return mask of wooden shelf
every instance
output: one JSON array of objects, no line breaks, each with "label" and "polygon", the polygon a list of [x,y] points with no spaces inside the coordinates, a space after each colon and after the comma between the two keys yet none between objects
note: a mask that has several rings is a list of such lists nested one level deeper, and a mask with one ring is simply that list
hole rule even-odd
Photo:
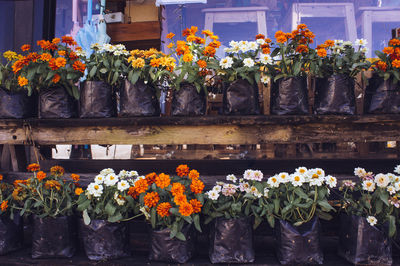
[{"label": "wooden shelf", "polygon": [[107,33],[111,38],[112,43],[126,42],[138,41],[155,40],[160,40],[161,32],[160,23],[157,21],[151,21],[149,22],[136,22],[128,24],[121,23],[117,23],[107,24]]}]

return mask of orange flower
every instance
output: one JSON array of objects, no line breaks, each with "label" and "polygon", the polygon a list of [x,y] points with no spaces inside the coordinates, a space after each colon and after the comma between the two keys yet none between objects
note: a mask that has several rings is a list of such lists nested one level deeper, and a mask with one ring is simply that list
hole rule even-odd
[{"label": "orange flower", "polygon": [[201,212],[201,209],[203,205],[202,204],[199,200],[195,199],[193,199],[188,202],[192,205],[193,209],[193,213],[197,213]]},{"label": "orange flower", "polygon": [[39,181],[41,181],[47,177],[45,176],[47,176],[45,172],[41,171],[39,171],[36,176]]},{"label": "orange flower", "polygon": [[76,41],[74,41],[74,39],[70,36],[62,36],[62,42],[68,45],[77,45]]},{"label": "orange flower", "polygon": [[271,50],[269,47],[267,48],[263,48],[262,51],[263,54],[270,54]]},{"label": "orange flower", "polygon": [[392,47],[386,47],[383,49],[383,53],[388,54],[389,55],[394,53],[394,48]]},{"label": "orange flower", "polygon": [[332,40],[326,40],[324,44],[328,47],[333,47],[335,42]]},{"label": "orange flower", "polygon": [[6,200],[7,201],[3,201],[0,206],[1,210],[1,211],[5,212],[8,207],[8,201]]},{"label": "orange flower", "polygon": [[307,46],[305,45],[300,45],[296,48],[296,52],[301,53],[307,53],[309,50]]},{"label": "orange flower", "polygon": [[28,85],[28,79],[22,76],[19,76],[18,79],[18,83],[20,87],[22,87],[26,85]]},{"label": "orange flower", "polygon": [[216,35],[213,35],[209,37],[213,40],[217,40],[220,38]]},{"label": "orange flower", "polygon": [[79,71],[83,73],[85,71],[86,65],[79,61],[75,61],[73,64],[73,66],[72,66],[74,70]]},{"label": "orange flower", "polygon": [[163,217],[170,216],[170,211],[169,213],[170,208],[172,208],[171,204],[168,202],[162,202],[164,203],[160,203],[157,207],[157,212],[160,217]]},{"label": "orange flower", "polygon": [[189,53],[185,53],[187,54],[184,54],[183,59],[184,62],[191,62],[193,59],[193,55]]},{"label": "orange flower", "polygon": [[28,51],[32,48],[31,47],[29,44],[25,44],[21,46],[21,50],[24,51]]},{"label": "orange flower", "polygon": [[219,48],[221,46],[221,42],[215,40],[211,42],[208,44],[209,46],[215,48]]},{"label": "orange flower", "polygon": [[15,180],[13,183],[14,187],[18,187],[19,185],[20,184],[27,185],[28,181],[26,180]]},{"label": "orange flower", "polygon": [[60,190],[61,186],[59,182],[55,180],[48,180],[47,182],[46,180],[45,187],[46,189],[57,188],[55,189]]},{"label": "orange flower", "polygon": [[80,180],[80,176],[77,174],[72,173],[71,176],[71,180],[72,178],[73,182],[79,182]]},{"label": "orange flower", "polygon": [[283,35],[281,35],[275,39],[278,41],[276,42],[281,43],[285,43],[287,41],[287,37]]},{"label": "orange flower", "polygon": [[174,43],[169,43],[167,46],[167,48],[171,49],[174,45]]},{"label": "orange flower", "polygon": [[186,39],[187,41],[188,42],[194,42],[196,40],[196,36],[194,35],[189,35],[189,37],[188,35]]},{"label": "orange flower", "polygon": [[59,166],[56,165],[56,166],[51,167],[50,169],[50,173],[53,175],[64,175],[65,171],[63,167]]},{"label": "orange flower", "polygon": [[190,171],[188,176],[190,180],[191,179],[198,179],[199,177],[199,173],[198,171],[193,169],[193,170]]},{"label": "orange flower", "polygon": [[72,60],[76,60],[80,58],[79,57],[74,51],[71,51],[69,54],[69,58]]},{"label": "orange flower", "polygon": [[166,38],[171,39],[175,36],[175,34],[171,32],[167,34],[166,37]]},{"label": "orange flower", "polygon": [[207,56],[212,57],[215,55],[216,51],[216,49],[210,46],[209,46],[205,47],[205,48],[203,52],[203,55]]},{"label": "orange flower", "polygon": [[138,195],[137,191],[135,187],[130,187],[127,193],[128,195],[135,199],[136,199],[139,194]]},{"label": "orange flower", "polygon": [[207,66],[207,62],[203,60],[199,60],[196,62],[199,67],[202,68],[206,68]]},{"label": "orange flower", "polygon": [[326,57],[327,55],[327,53],[326,49],[320,48],[322,49],[317,49],[317,52],[318,56],[322,57]]},{"label": "orange flower", "polygon": [[3,175],[0,174],[0,181],[4,180],[3,179]]},{"label": "orange flower", "polygon": [[162,189],[163,189],[169,186],[170,184],[170,180],[171,182],[169,175],[167,175],[163,173],[162,173],[156,177],[155,180],[156,185]]},{"label": "orange flower", "polygon": [[256,40],[260,39],[264,39],[265,37],[265,35],[261,34],[257,34],[255,38]]},{"label": "orange flower", "polygon": [[66,51],[62,50],[59,50],[58,53],[59,55],[64,57],[66,55]]},{"label": "orange flower", "polygon": [[317,45],[317,49],[324,49],[329,47],[325,44],[319,44],[321,45]]},{"label": "orange flower", "polygon": [[187,199],[186,195],[182,194],[177,194],[174,198],[174,203],[179,206],[180,205],[185,204],[183,203],[187,203]]},{"label": "orange flower", "polygon": [[176,172],[178,176],[182,177],[188,175],[189,171],[189,167],[186,165],[180,165],[176,168]]},{"label": "orange flower", "polygon": [[12,69],[15,74],[19,72],[22,68],[22,67],[26,65],[27,63],[24,56],[23,58],[22,58],[22,59],[15,61],[13,65],[12,64]]},{"label": "orange flower", "polygon": [[52,57],[52,55],[48,53],[44,53],[40,55],[40,59],[43,61],[44,61],[48,62]]},{"label": "orange flower", "polygon": [[58,83],[61,77],[59,76],[61,75],[55,74],[52,80],[53,83]]},{"label": "orange flower", "polygon": [[199,28],[195,26],[191,26],[190,31],[192,35],[195,35],[197,33],[198,29]]},{"label": "orange flower", "polygon": [[75,190],[75,194],[79,196],[79,195],[83,193],[83,189],[81,188],[76,188]]},{"label": "orange flower", "polygon": [[197,37],[197,35],[194,41],[195,43],[200,44],[205,44],[205,39],[204,39],[200,37]]},{"label": "orange flower", "polygon": [[160,65],[160,59],[158,58],[152,58],[150,61],[150,66],[155,67],[159,67]]},{"label": "orange flower", "polygon": [[265,41],[267,43],[271,43],[273,41],[269,38],[266,38]]},{"label": "orange flower", "polygon": [[157,175],[154,171],[153,173],[150,173],[145,176],[145,181],[146,179],[147,183],[149,186],[153,184],[155,181],[157,177]]},{"label": "orange flower", "polygon": [[35,163],[31,163],[33,164],[28,165],[27,170],[33,172],[40,170],[40,168],[39,164]]},{"label": "orange flower", "polygon": [[160,198],[157,192],[148,192],[144,197],[144,202],[146,206],[150,208],[156,206],[160,199]]},{"label": "orange flower", "polygon": [[398,39],[392,39],[389,41],[389,45],[393,46],[397,46],[400,45],[400,40]]},{"label": "orange flower", "polygon": [[55,61],[55,63],[58,68],[63,67],[66,65],[66,59],[62,57],[57,57]]},{"label": "orange flower", "polygon": [[191,33],[190,29],[187,28],[182,31],[182,35],[186,37],[190,35],[191,35]]},{"label": "orange flower", "polygon": [[211,31],[209,30],[204,30],[200,33],[209,37],[215,34]]},{"label": "orange flower", "polygon": [[137,180],[134,186],[137,193],[140,194],[145,192],[146,191],[147,191],[149,185],[145,179],[141,179]]},{"label": "orange flower", "polygon": [[172,184],[171,193],[175,198],[178,195],[180,195],[184,193],[185,191],[185,186],[183,184],[176,182]]},{"label": "orange flower", "polygon": [[60,42],[60,38],[53,38],[52,43],[54,44],[58,44]]},{"label": "orange flower", "polygon": [[56,63],[56,59],[55,58],[51,58],[48,64],[49,64],[49,67],[53,70],[57,70],[59,68]]},{"label": "orange flower", "polygon": [[204,184],[201,180],[197,179],[192,179],[192,182],[190,186],[192,192],[194,192],[196,194],[202,193],[202,192],[204,188]]},{"label": "orange flower", "polygon": [[305,24],[301,24],[297,25],[297,29],[299,30],[308,28],[307,27],[307,25]]},{"label": "orange flower", "polygon": [[190,216],[193,212],[193,208],[191,204],[189,203],[185,203],[183,204],[179,207],[179,211],[182,216]]},{"label": "orange flower", "polygon": [[136,59],[131,61],[131,64],[133,68],[143,68],[145,65],[145,60],[142,58],[138,58]]},{"label": "orange flower", "polygon": [[396,59],[392,61],[392,67],[396,68],[400,68],[400,60],[398,59]]},{"label": "orange flower", "polygon": [[384,62],[380,60],[375,63],[375,64],[377,68],[385,72],[387,69],[387,64]]}]

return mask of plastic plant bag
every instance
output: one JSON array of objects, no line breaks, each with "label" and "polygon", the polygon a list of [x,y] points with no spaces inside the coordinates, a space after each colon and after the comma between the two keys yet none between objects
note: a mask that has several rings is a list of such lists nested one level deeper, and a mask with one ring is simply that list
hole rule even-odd
[{"label": "plastic plant bag", "polygon": [[53,88],[41,89],[39,92],[39,118],[71,118],[76,116],[76,102],[73,97],[69,95],[65,89],[61,87],[51,87]]},{"label": "plastic plant bag", "polygon": [[271,110],[273,114],[280,115],[295,115],[308,114],[308,98],[307,79],[304,77],[289,77],[280,79],[276,82],[272,83],[272,100],[272,106]]},{"label": "plastic plant bag", "polygon": [[112,87],[108,84],[102,81],[85,81],[81,86],[80,97],[79,114],[80,118],[99,118],[112,117],[116,116],[117,112],[116,105],[116,99],[115,94]]},{"label": "plastic plant bag", "polygon": [[343,115],[355,115],[355,107],[354,84],[354,79],[348,76],[341,74],[337,74],[331,76],[327,78],[316,78],[316,86],[314,108],[314,113],[324,115],[330,114]]},{"label": "plastic plant bag", "polygon": [[387,232],[369,224],[366,219],[367,218],[352,215],[341,214],[341,224],[339,244],[339,255],[354,264],[385,265],[392,265],[392,247],[391,242],[387,235]]},{"label": "plastic plant bag", "polygon": [[32,117],[36,115],[35,106],[35,97],[31,96],[28,96],[26,91],[21,91],[15,92],[9,91],[0,87],[0,118],[16,118],[16,119]]},{"label": "plastic plant bag", "polygon": [[176,238],[171,239],[170,236],[171,230],[168,228],[161,230],[155,230],[151,229],[150,238],[150,249],[149,260],[156,261],[160,261],[174,263],[185,263],[194,256],[195,240],[195,236],[194,231],[190,225],[185,225],[181,231],[184,235],[187,241],[183,241]]},{"label": "plastic plant bag", "polygon": [[84,248],[87,256],[90,260],[106,260],[122,258],[130,256],[129,239],[129,230],[127,224],[122,222],[120,223],[111,223],[105,220],[92,220],[89,225],[84,224],[83,218],[79,220],[80,232],[83,239]]},{"label": "plastic plant bag", "polygon": [[75,254],[77,243],[77,239],[76,220],[74,216],[65,216],[54,218],[50,217],[40,218],[34,214],[33,219],[32,248],[32,258],[36,259],[39,258],[70,258]]},{"label": "plastic plant bag", "polygon": [[242,217],[244,218],[232,219],[217,218],[211,228],[210,241],[211,239],[209,254],[210,259],[212,263],[252,263],[255,259],[255,253],[253,247],[253,231],[250,217]]},{"label": "plastic plant bag", "polygon": [[187,83],[182,83],[179,90],[175,90],[173,95],[172,104],[171,109],[172,107],[171,114],[173,116],[195,116],[204,115],[206,110],[206,100],[205,95],[203,91],[198,92],[196,88],[193,84]]},{"label": "plastic plant bag", "polygon": [[366,110],[368,113],[379,114],[400,114],[400,84],[394,85],[391,79],[385,80],[377,76],[373,76],[369,81],[369,83],[366,89]]},{"label": "plastic plant bag", "polygon": [[238,79],[231,83],[224,89],[223,102],[223,106],[224,114],[250,115],[260,114],[260,111],[258,93],[258,89],[257,84],[252,85],[246,80],[242,79]]},{"label": "plastic plant bag", "polygon": [[296,227],[286,221],[280,220],[276,227],[275,231],[277,250],[277,256],[280,263],[284,265],[293,264],[297,264],[301,265],[308,264],[323,264],[323,255],[320,243],[320,224],[318,218],[314,217],[311,221]]},{"label": "plastic plant bag", "polygon": [[14,219],[10,219],[8,215],[1,215],[0,218],[0,255],[4,255],[10,252],[15,251],[23,247],[24,234],[23,229],[23,218],[19,215],[14,215]]},{"label": "plastic plant bag", "polygon": [[151,87],[151,85],[143,83],[143,80],[138,80],[134,85],[126,79],[120,91],[120,116],[124,117],[135,116],[158,116],[160,113],[159,103],[158,103],[155,89]]}]

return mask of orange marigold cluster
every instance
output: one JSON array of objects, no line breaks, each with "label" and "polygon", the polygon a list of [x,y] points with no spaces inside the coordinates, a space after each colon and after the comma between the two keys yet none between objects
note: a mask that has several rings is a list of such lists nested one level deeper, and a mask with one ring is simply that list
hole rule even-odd
[{"label": "orange marigold cluster", "polygon": [[151,172],[153,173],[150,173],[145,176],[145,180],[146,180],[148,185],[152,185],[155,181],[157,177],[157,174],[155,172]]},{"label": "orange marigold cluster", "polygon": [[320,57],[326,57],[327,55],[327,50],[323,48],[319,48],[321,49],[317,49],[317,55]]},{"label": "orange marigold cluster", "polygon": [[203,60],[199,60],[196,62],[199,67],[202,68],[206,68],[207,66],[207,62]]},{"label": "orange marigold cluster", "polygon": [[188,175],[189,179],[198,179],[200,175],[198,171],[194,169],[192,169],[189,173]]},{"label": "orange marigold cluster", "polygon": [[157,192],[148,192],[144,197],[144,204],[148,207],[150,208],[156,206],[160,199],[160,198]]},{"label": "orange marigold cluster", "polygon": [[41,181],[47,177],[45,176],[47,176],[45,172],[41,171],[39,171],[36,175],[37,179],[40,181]]},{"label": "orange marigold cluster", "polygon": [[398,59],[396,59],[392,61],[392,67],[396,68],[400,68],[400,60]]},{"label": "orange marigold cluster", "polygon": [[189,174],[189,167],[186,165],[179,165],[176,169],[176,171],[177,175],[181,177],[186,176]]},{"label": "orange marigold cluster", "polygon": [[156,185],[160,188],[163,189],[169,186],[170,184],[170,180],[171,182],[169,175],[167,175],[163,173],[159,174],[155,179],[155,181]]},{"label": "orange marigold cluster", "polygon": [[79,182],[80,180],[80,175],[72,173],[71,176],[71,180],[72,178],[73,182]]},{"label": "orange marigold cluster", "polygon": [[385,72],[387,69],[388,65],[383,61],[380,60],[376,62],[375,65],[377,68]]},{"label": "orange marigold cluster", "polygon": [[60,190],[61,186],[61,185],[58,181],[54,180],[48,180],[47,182],[46,180],[45,187],[46,189],[57,188],[55,189]]},{"label": "orange marigold cluster", "polygon": [[183,184],[176,182],[172,184],[171,190],[171,194],[175,197],[175,196],[183,194],[185,191],[185,186]]},{"label": "orange marigold cluster", "polygon": [[177,194],[174,198],[174,203],[179,206],[180,205],[185,204],[183,203],[187,203],[187,199],[186,195],[182,194]]},{"label": "orange marigold cluster", "polygon": [[50,173],[53,175],[64,175],[65,171],[65,169],[63,167],[59,166],[56,165],[56,166],[51,167],[50,169]]},{"label": "orange marigold cluster", "polygon": [[157,207],[157,212],[160,217],[165,217],[170,216],[170,212],[169,211],[172,207],[170,203],[168,202],[162,202],[164,203],[160,203]]},{"label": "orange marigold cluster", "polygon": [[135,189],[138,194],[140,194],[146,192],[149,186],[149,185],[145,179],[141,179],[137,180],[134,186]]},{"label": "orange marigold cluster", "polygon": [[55,84],[59,82],[61,77],[59,74],[55,74],[52,80],[53,84],[54,82]]},{"label": "orange marigold cluster", "polygon": [[28,79],[22,76],[19,76],[18,79],[18,85],[21,87],[28,85]]},{"label": "orange marigold cluster", "polygon": [[202,206],[203,206],[201,202],[200,201],[196,199],[193,199],[188,202],[192,205],[193,209],[193,213],[200,213],[201,211]]},{"label": "orange marigold cluster", "polygon": [[8,200],[6,200],[2,202],[0,206],[1,210],[1,211],[5,212],[8,207]]},{"label": "orange marigold cluster", "polygon": [[83,193],[83,189],[81,188],[76,188],[75,190],[75,194],[79,196],[80,195]]},{"label": "orange marigold cluster", "polygon": [[190,216],[193,212],[193,206],[189,203],[185,202],[187,203],[183,203],[179,208],[179,211],[182,216]]},{"label": "orange marigold cluster", "polygon": [[31,47],[29,44],[25,44],[21,46],[21,50],[24,51],[28,51],[32,48]]},{"label": "orange marigold cluster", "polygon": [[204,188],[204,184],[201,180],[197,179],[192,179],[192,181],[190,187],[192,192],[196,194],[198,194],[202,193],[202,192]]},{"label": "orange marigold cluster", "polygon": [[84,73],[85,69],[86,69],[86,65],[79,61],[75,61],[72,66],[74,70],[79,71],[83,73]]},{"label": "orange marigold cluster", "polygon": [[72,38],[74,37],[68,36],[62,36],[62,42],[68,45],[77,45],[77,42]]},{"label": "orange marigold cluster", "polygon": [[40,170],[40,168],[39,164],[35,163],[31,163],[33,164],[28,165],[27,170],[33,172]]}]

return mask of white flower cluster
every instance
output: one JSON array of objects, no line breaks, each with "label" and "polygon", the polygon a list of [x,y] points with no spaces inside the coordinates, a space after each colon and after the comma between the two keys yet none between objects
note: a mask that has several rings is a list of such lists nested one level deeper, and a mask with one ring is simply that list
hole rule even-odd
[{"label": "white flower cluster", "polygon": [[229,46],[229,47],[224,49],[225,52],[228,53],[238,53],[240,52],[245,53],[251,51],[255,51],[260,47],[258,46],[263,44],[263,43],[252,41],[251,42],[247,41],[238,41],[240,42],[234,41],[230,41]]},{"label": "white flower cluster", "polygon": [[352,41],[335,40],[334,41],[335,46],[333,48],[334,53],[339,53],[344,50],[345,46],[350,47],[357,46],[360,48],[361,52],[366,53],[368,52],[368,48],[366,46],[368,43],[366,39],[356,39],[356,40],[353,45]]},{"label": "white flower cluster", "polygon": [[325,175],[325,171],[323,169],[319,168],[308,169],[304,167],[298,167],[294,173],[290,174],[286,172],[282,172],[269,178],[267,182],[271,188],[276,188],[280,186],[280,184],[290,183],[296,187],[302,186],[304,184],[308,184],[311,186],[321,186],[325,184],[331,188],[336,187],[337,183],[337,179],[334,177],[329,175]]},{"label": "white flower cluster", "polygon": [[[363,168],[358,167],[354,169],[354,174],[363,180],[361,184],[363,190],[370,192],[374,192],[377,187],[382,188],[386,188],[390,195],[393,195],[400,191],[400,177],[392,173],[383,174],[381,173],[377,174],[374,176],[372,172],[368,172]],[[400,166],[397,166],[394,171],[395,173],[399,174],[400,170]]]},{"label": "white flower cluster", "polygon": [[368,216],[366,219],[368,223],[372,226],[376,225],[377,223],[377,218],[373,216]]},{"label": "white flower cluster", "polygon": [[114,53],[112,54],[116,56],[123,55],[127,56],[130,54],[129,51],[127,51],[125,46],[122,44],[113,45],[111,44],[103,44],[101,45],[97,43],[91,45],[91,48],[96,50],[101,53],[105,52]]}]

